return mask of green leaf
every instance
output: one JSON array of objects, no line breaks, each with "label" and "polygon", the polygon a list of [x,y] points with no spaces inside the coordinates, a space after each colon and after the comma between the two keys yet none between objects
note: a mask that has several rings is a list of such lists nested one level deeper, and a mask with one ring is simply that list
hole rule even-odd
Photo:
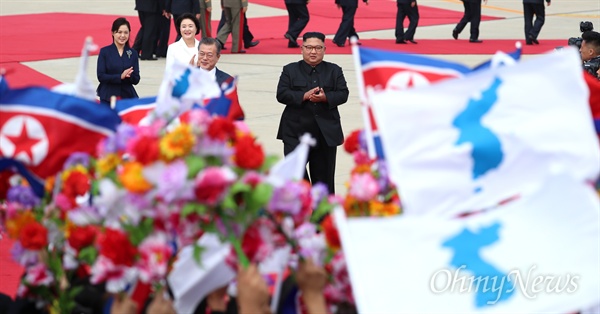
[{"label": "green leaf", "polygon": [[78,259],[89,265],[92,265],[95,261],[98,255],[98,252],[96,248],[92,246],[88,246],[80,250],[79,254],[78,255]]},{"label": "green leaf", "polygon": [[201,246],[200,246],[196,243],[194,243],[193,246],[193,257],[196,262],[199,266],[202,266],[201,256],[202,254],[205,249]]},{"label": "green leaf", "polygon": [[317,207],[313,212],[310,218],[310,222],[314,223],[318,223],[323,217],[332,212],[335,206],[335,205],[327,201],[327,199],[323,199],[317,206]]},{"label": "green leaf", "polygon": [[273,193],[273,187],[269,184],[265,183],[261,183],[257,185],[255,189],[251,191],[248,198],[246,202],[246,206],[247,210],[251,212],[255,212],[262,208],[267,204],[271,197]]},{"label": "green leaf", "polygon": [[193,213],[196,213],[200,215],[205,214],[207,210],[207,208],[205,205],[197,203],[186,203],[183,208],[181,214],[182,217],[185,217]]},{"label": "green leaf", "polygon": [[221,205],[223,209],[233,209],[237,208],[237,204],[232,194],[227,194],[224,198]]},{"label": "green leaf", "polygon": [[137,226],[124,224],[123,226],[125,230],[128,234],[130,240],[134,246],[138,246],[153,230],[154,221],[150,218],[146,218]]},{"label": "green leaf", "polygon": [[231,194],[235,195],[235,194],[248,192],[251,190],[251,186],[248,184],[241,182],[236,182],[231,186],[230,193]]},{"label": "green leaf", "polygon": [[190,155],[185,158],[185,161],[188,168],[188,174],[187,178],[189,179],[193,178],[204,168],[206,164],[203,158],[195,155]]}]

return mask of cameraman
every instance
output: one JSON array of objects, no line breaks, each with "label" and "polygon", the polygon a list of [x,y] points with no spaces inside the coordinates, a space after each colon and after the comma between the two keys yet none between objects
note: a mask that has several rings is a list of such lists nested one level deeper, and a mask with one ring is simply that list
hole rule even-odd
[{"label": "cameraman", "polygon": [[593,31],[587,31],[582,34],[582,43],[580,48],[580,52],[583,63],[583,67],[585,71],[586,71],[595,77],[600,79],[598,72],[600,69],[600,33]]}]

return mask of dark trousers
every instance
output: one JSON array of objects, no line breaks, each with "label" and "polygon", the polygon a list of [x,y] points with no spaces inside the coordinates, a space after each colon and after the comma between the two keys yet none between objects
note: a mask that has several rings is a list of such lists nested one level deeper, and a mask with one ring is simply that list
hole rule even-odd
[{"label": "dark trousers", "polygon": [[288,12],[288,27],[287,34],[291,35],[292,38],[297,39],[308,23],[309,21],[309,12],[306,4],[290,4],[286,3],[286,8]]},{"label": "dark trousers", "polygon": [[158,41],[156,50],[155,52],[157,56],[162,57],[166,57],[166,55],[169,43],[170,29],[170,19],[163,16],[159,17],[158,29],[158,33],[157,37]]},{"label": "dark trousers", "polygon": [[341,6],[343,14],[341,22],[337,31],[333,39],[334,42],[340,44],[344,44],[347,38],[354,36],[358,37],[354,25],[354,19],[357,8],[356,6]]},{"label": "dark trousers", "polygon": [[[308,160],[307,159],[309,171],[305,171],[305,179],[313,184],[320,182],[327,186],[330,194],[335,193],[335,184],[334,179],[335,175],[336,157],[337,147],[329,147],[322,135],[317,140],[317,144],[309,149]],[[296,147],[296,145],[292,145],[284,142],[284,155],[287,155],[293,151]]]},{"label": "dark trousers", "polygon": [[463,30],[468,22],[470,24],[470,40],[477,40],[479,36],[479,26],[481,18],[481,2],[478,1],[474,2],[469,2],[463,1],[464,11],[464,15],[455,28],[459,34]]},{"label": "dark trousers", "polygon": [[[544,4],[527,3],[523,3],[524,13],[524,24],[525,38],[527,39],[531,37],[536,40],[538,36],[545,21],[545,9]],[[535,14],[535,23],[532,21]]]},{"label": "dark trousers", "polygon": [[150,12],[138,11],[139,20],[140,20],[141,27],[136,36],[133,47],[139,53],[141,49],[141,58],[146,59],[152,58],[152,54],[155,52],[157,44],[157,32],[160,14],[156,12]]},{"label": "dark trousers", "polygon": [[[410,3],[397,3],[397,12],[396,19],[395,36],[397,41],[408,40],[413,40],[418,25],[419,17],[418,7],[416,4],[413,8]],[[406,17],[409,19],[409,24],[405,33],[403,24]]]},{"label": "dark trousers", "polygon": [[[243,32],[243,36],[244,47],[248,47],[253,40],[254,38],[253,34],[250,32],[245,12],[244,15]],[[218,25],[217,32],[222,28],[226,21],[226,19],[223,10],[222,13],[220,21]]]}]

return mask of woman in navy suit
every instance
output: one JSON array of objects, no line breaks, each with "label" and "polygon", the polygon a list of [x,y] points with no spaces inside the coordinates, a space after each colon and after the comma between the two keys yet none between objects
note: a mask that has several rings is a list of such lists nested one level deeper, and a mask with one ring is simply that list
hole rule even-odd
[{"label": "woman in navy suit", "polygon": [[113,42],[111,45],[101,48],[98,59],[97,66],[97,76],[100,83],[97,89],[97,95],[99,96],[101,103],[110,104],[110,100],[111,96],[115,96],[120,99],[131,98],[139,98],[133,86],[138,84],[140,80],[139,67],[138,52],[131,48],[129,44],[130,28],[130,24],[125,18],[120,17],[113,22],[111,31],[112,31]]}]

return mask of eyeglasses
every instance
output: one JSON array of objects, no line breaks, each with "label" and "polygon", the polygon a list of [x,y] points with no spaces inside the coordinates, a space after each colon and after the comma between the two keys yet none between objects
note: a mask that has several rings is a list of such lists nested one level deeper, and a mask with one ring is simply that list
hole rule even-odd
[{"label": "eyeglasses", "polygon": [[323,51],[325,47],[320,45],[316,46],[311,46],[303,45],[304,50],[306,50],[308,52],[312,51],[314,49],[318,52],[319,52]]},{"label": "eyeglasses", "polygon": [[203,58],[205,57],[209,59],[212,59],[215,55],[213,53],[209,53],[199,52],[198,54],[199,58]]}]

